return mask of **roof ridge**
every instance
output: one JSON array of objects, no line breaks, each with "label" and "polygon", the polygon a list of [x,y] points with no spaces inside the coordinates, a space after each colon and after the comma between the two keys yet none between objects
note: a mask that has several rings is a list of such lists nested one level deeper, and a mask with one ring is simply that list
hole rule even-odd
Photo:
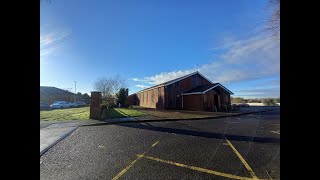
[{"label": "roof ridge", "polygon": [[186,76],[190,76],[189,75],[198,73],[200,72],[196,71],[195,72],[182,76],[168,81],[155,85],[144,89],[137,92],[135,93],[138,93],[146,90],[149,89],[156,87],[160,85],[163,85],[168,83],[172,81],[176,81],[178,79],[182,78]]}]

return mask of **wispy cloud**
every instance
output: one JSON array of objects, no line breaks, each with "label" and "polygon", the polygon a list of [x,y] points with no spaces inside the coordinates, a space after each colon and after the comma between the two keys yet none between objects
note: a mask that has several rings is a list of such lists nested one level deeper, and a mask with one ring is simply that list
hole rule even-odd
[{"label": "wispy cloud", "polygon": [[277,86],[273,87],[259,88],[245,89],[239,90],[235,93],[237,94],[236,96],[246,97],[250,98],[257,97],[280,97],[279,87]]},{"label": "wispy cloud", "polygon": [[135,85],[136,87],[143,88],[143,89],[146,88],[151,87],[149,86],[144,85],[138,84],[140,85]]},{"label": "wispy cloud", "polygon": [[180,71],[164,72],[154,76],[141,78],[133,78],[132,80],[140,82],[144,82],[150,84],[150,85],[154,85],[158,84],[171,80],[185,75],[191,73],[195,71],[193,70],[183,70],[185,71],[178,70]]},{"label": "wispy cloud", "polygon": [[52,55],[56,54],[61,47],[62,45],[62,41],[66,39],[70,34],[69,31],[65,30],[57,30],[49,33],[41,32],[40,33],[40,60],[44,60],[43,59]]},{"label": "wispy cloud", "polygon": [[198,71],[214,82],[218,82],[228,84],[230,83],[241,82],[278,75],[280,72],[280,42],[272,37],[260,34],[246,39],[228,39],[220,46],[214,49],[224,53],[222,53],[216,57],[218,58],[214,60],[211,63],[205,64],[197,68],[196,67],[185,70],[178,70],[169,72],[165,72],[152,76],[140,78],[134,78],[131,80],[149,84],[159,84],[185,75],[193,72]]}]

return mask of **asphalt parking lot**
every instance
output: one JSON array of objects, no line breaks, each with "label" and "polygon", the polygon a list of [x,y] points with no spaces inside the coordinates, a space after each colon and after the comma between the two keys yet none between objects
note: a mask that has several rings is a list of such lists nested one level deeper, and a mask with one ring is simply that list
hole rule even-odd
[{"label": "asphalt parking lot", "polygon": [[69,136],[53,147],[40,158],[40,179],[47,179],[280,179],[280,112],[278,108],[275,111],[234,117],[208,120],[196,120],[169,122],[135,123],[114,125],[80,127]]}]

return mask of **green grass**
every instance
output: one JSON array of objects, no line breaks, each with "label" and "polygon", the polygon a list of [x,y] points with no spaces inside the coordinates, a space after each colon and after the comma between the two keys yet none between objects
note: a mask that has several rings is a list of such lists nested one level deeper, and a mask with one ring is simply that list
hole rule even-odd
[{"label": "green grass", "polygon": [[128,117],[134,117],[145,116],[146,114],[142,112],[132,109],[120,108],[112,108],[110,109],[106,109],[104,113],[103,114],[103,119],[121,118]]},{"label": "green grass", "polygon": [[84,107],[80,108],[59,109],[47,111],[40,111],[40,121],[56,121],[75,120],[88,120],[89,118],[89,113],[90,107]]},{"label": "green grass", "polygon": [[[59,109],[47,111],[40,111],[40,121],[57,121],[78,120],[87,120],[89,119],[89,115],[90,107],[84,107],[80,108],[77,108]],[[104,118],[108,118],[109,119],[113,118],[134,117],[143,116],[146,114],[144,113],[133,109],[119,108],[112,108],[105,111],[105,113]]]}]

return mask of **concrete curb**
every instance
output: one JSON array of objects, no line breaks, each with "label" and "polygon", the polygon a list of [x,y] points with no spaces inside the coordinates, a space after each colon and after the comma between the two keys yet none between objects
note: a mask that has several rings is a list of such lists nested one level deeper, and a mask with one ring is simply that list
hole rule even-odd
[{"label": "concrete curb", "polygon": [[40,157],[45,153],[52,147],[62,140],[68,136],[78,128],[79,126],[77,127],[72,129],[66,133],[54,142],[47,147],[41,151],[40,152]]},{"label": "concrete curb", "polygon": [[243,113],[230,115],[217,116],[211,117],[199,118],[181,119],[164,119],[148,120],[144,120],[130,121],[112,122],[103,122],[94,124],[90,124],[80,125],[80,127],[89,126],[94,126],[111,125],[115,124],[132,123],[139,123],[152,122],[156,122],[173,121],[180,121],[197,120],[215,119],[230,117],[245,115],[250,114],[265,112],[271,111],[273,110],[265,110],[261,111],[247,112]]}]

